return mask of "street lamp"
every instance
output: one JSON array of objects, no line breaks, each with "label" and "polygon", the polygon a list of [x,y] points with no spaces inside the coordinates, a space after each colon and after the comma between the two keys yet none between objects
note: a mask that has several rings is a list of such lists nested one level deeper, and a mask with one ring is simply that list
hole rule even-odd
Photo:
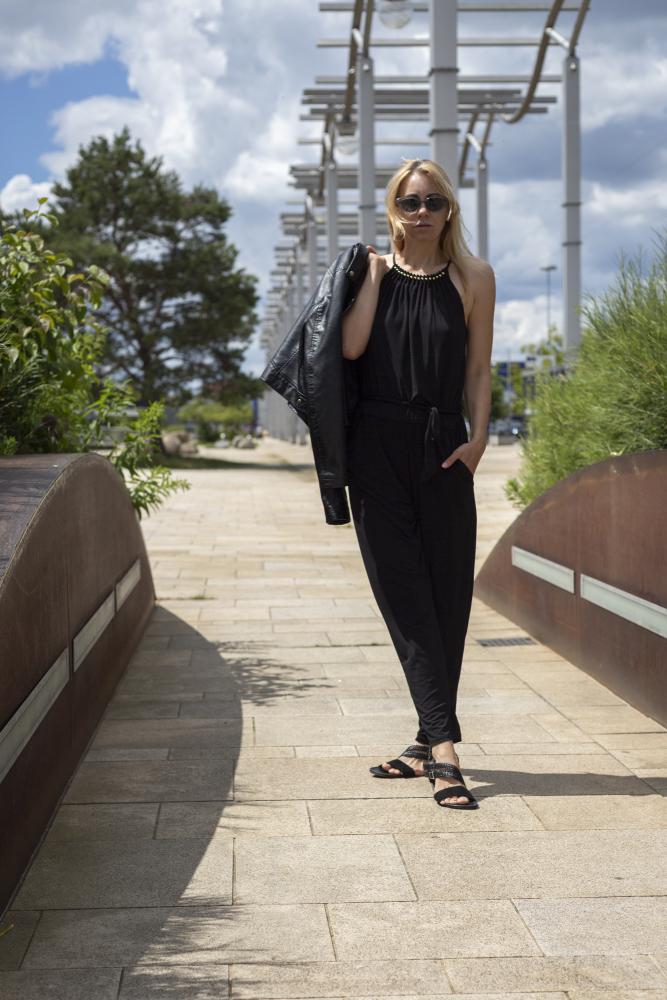
[{"label": "street lamp", "polygon": [[550,272],[556,270],[556,265],[548,265],[540,267],[541,270],[546,272],[547,290],[547,327],[546,329],[547,341],[549,340],[550,330],[550,299],[551,295],[550,280]]},{"label": "street lamp", "polygon": [[413,7],[411,0],[385,0],[381,4],[378,11],[381,22],[387,27],[393,29],[399,29],[408,24],[411,19]]}]

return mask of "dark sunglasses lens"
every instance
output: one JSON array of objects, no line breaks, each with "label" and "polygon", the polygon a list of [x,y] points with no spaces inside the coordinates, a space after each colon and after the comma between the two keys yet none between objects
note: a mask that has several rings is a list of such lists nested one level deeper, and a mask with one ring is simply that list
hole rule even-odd
[{"label": "dark sunglasses lens", "polygon": [[438,212],[445,208],[447,208],[449,203],[447,198],[443,196],[433,195],[429,195],[425,200],[425,205],[428,211],[433,212]]},{"label": "dark sunglasses lens", "polygon": [[398,206],[407,214],[413,214],[419,211],[421,200],[415,197],[407,196],[397,199]]}]

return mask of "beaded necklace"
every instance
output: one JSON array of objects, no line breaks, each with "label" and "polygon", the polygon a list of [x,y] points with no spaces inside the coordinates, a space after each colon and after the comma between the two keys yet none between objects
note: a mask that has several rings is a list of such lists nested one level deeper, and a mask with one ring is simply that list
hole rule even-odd
[{"label": "beaded necklace", "polygon": [[448,268],[451,261],[447,263],[444,267],[431,274],[419,274],[408,271],[396,263],[395,252],[392,255],[393,267],[398,273],[417,280],[433,280],[442,276],[447,273]]}]

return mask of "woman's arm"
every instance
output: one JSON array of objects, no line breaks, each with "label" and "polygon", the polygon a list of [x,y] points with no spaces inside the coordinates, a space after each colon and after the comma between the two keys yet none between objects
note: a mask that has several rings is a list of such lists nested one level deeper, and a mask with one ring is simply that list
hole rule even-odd
[{"label": "woman's arm", "polygon": [[468,343],[464,393],[471,424],[471,434],[469,442],[456,449],[443,464],[445,468],[459,458],[465,462],[473,473],[487,445],[487,431],[491,408],[491,375],[490,371],[496,291],[494,271],[487,262],[477,258],[471,264],[467,274],[473,298],[473,304],[468,320]]},{"label": "woman's arm", "polygon": [[378,300],[380,284],[384,274],[388,269],[388,262],[369,247],[369,261],[366,275],[356,300],[348,312],[344,315],[342,325],[342,353],[345,358],[353,360],[359,357],[366,349],[370,335]]}]

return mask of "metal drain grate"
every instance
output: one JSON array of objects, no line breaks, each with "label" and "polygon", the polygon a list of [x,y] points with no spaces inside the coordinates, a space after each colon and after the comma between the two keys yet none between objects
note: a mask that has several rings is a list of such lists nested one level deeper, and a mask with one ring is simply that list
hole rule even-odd
[{"label": "metal drain grate", "polygon": [[482,639],[475,640],[482,646],[513,646],[533,644],[537,644],[536,641],[529,637],[523,637],[498,638]]}]

